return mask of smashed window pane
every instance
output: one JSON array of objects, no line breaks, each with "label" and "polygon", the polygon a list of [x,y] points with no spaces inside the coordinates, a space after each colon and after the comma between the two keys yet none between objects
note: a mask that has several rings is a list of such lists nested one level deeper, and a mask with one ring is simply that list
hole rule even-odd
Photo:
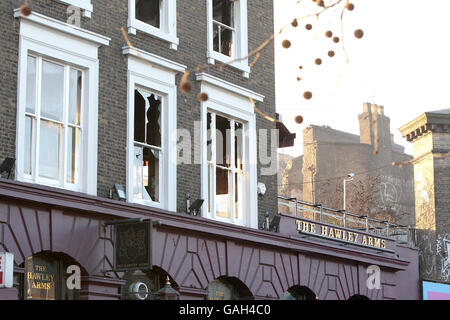
[{"label": "smashed window pane", "polygon": [[149,95],[151,96],[147,96],[148,108],[146,114],[147,125],[146,132],[147,132],[146,137],[146,144],[161,147],[161,133],[160,122],[161,110],[160,108],[161,104],[161,100],[153,94]]},{"label": "smashed window pane", "polygon": [[160,172],[161,142],[161,98],[152,93],[136,88],[135,92],[134,133],[134,141],[135,146],[133,170],[133,192],[134,198],[159,202]]}]

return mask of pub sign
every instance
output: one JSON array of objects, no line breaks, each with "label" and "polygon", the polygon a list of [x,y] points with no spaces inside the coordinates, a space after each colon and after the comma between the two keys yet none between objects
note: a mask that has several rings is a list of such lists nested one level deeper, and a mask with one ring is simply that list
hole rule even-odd
[{"label": "pub sign", "polygon": [[150,269],[152,265],[151,260],[151,231],[152,225],[151,220],[146,220],[141,222],[129,222],[119,223],[114,225],[114,233],[115,237],[114,246],[114,271],[121,271],[145,269]]},{"label": "pub sign", "polygon": [[58,279],[57,277],[58,273],[58,265],[57,261],[41,256],[33,256],[27,258],[25,262],[25,275],[24,279],[25,283],[25,299],[30,300],[56,300],[56,290]]}]

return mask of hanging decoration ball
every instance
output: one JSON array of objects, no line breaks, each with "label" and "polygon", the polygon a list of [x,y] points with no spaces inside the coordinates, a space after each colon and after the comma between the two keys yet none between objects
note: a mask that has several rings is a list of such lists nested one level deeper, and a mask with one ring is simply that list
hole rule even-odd
[{"label": "hanging decoration ball", "polygon": [[286,39],[282,41],[282,47],[286,49],[287,49],[291,46],[291,42],[288,40]]},{"label": "hanging decoration ball", "polygon": [[295,118],[295,122],[298,124],[301,124],[303,121],[303,117],[301,115],[297,115]]},{"label": "hanging decoration ball", "polygon": [[355,30],[354,34],[357,39],[361,39],[364,35],[364,34],[363,30],[359,29],[358,29],[356,30]]},{"label": "hanging decoration ball", "polygon": [[305,93],[304,91],[303,97],[307,100],[311,99],[312,97],[312,93],[308,91],[306,91]]},{"label": "hanging decoration ball", "polygon": [[21,16],[25,16],[25,17],[30,15],[32,12],[31,8],[27,5],[22,5],[19,10],[19,11],[21,15]]},{"label": "hanging decoration ball", "polygon": [[208,100],[208,95],[205,93],[201,92],[197,95],[197,98],[200,102],[204,102]]}]

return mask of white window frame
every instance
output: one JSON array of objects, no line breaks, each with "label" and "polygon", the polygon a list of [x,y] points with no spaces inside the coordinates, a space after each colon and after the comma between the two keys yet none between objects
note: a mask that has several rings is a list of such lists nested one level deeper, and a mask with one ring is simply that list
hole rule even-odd
[{"label": "white window frame", "polygon": [[177,50],[179,42],[177,35],[176,12],[176,0],[161,0],[160,15],[160,29],[136,19],[135,10],[135,0],[128,0],[128,10],[129,14],[128,23],[128,33],[135,35],[137,30],[168,42],[170,49]]},{"label": "white window frame", "polygon": [[201,170],[201,190],[202,198],[207,202],[209,192],[208,183],[207,138],[207,113],[212,112],[233,120],[243,123],[244,146],[243,150],[244,178],[243,185],[245,186],[244,197],[246,201],[243,205],[243,210],[244,214],[241,218],[236,220],[233,213],[231,220],[216,217],[214,212],[208,212],[207,204],[202,206],[202,216],[214,220],[223,222],[232,223],[253,228],[258,228],[257,182],[257,159],[256,136],[256,118],[253,105],[249,97],[258,102],[263,102],[264,96],[244,88],[205,73],[196,73],[196,80],[201,82],[201,91],[208,94],[208,100],[201,103],[201,123],[202,133],[201,142],[202,150],[201,157],[202,161]]},{"label": "white window frame", "polygon": [[66,4],[78,7],[78,8],[82,9],[82,13],[84,17],[91,18],[91,17],[93,10],[93,5],[91,4],[91,0],[55,0],[55,1]]},{"label": "white window frame", "polygon": [[[206,205],[208,210],[208,199],[211,205],[209,209],[212,207],[216,208],[215,201],[217,180],[216,173],[217,168],[227,171],[231,177],[229,181],[231,200],[229,204],[230,210],[230,218],[229,219],[218,216],[217,215],[216,209],[208,211],[207,212],[208,217],[215,220],[240,225],[244,225],[245,212],[238,212],[238,217],[236,217],[235,207],[236,185],[236,174],[241,173],[244,178],[243,182],[244,190],[242,190],[242,196],[239,200],[245,205],[241,206],[245,208],[246,200],[250,191],[248,187],[244,188],[248,183],[248,178],[249,176],[247,172],[249,168],[248,162],[249,158],[249,150],[245,137],[248,133],[249,127],[249,123],[238,120],[234,117],[217,112],[215,108],[207,107],[206,112],[211,114],[212,119],[211,136],[211,161],[207,161],[207,175],[211,167],[212,171],[212,183],[207,191]],[[216,145],[217,141],[216,121],[217,115],[230,120],[230,131],[225,134],[227,135],[222,137],[224,146],[229,138],[234,139],[235,135],[235,123],[238,122],[242,124],[242,135],[243,145],[241,146],[242,150],[243,169],[239,169],[236,167],[235,158],[236,153],[234,140],[231,141],[230,146],[230,165],[228,168],[223,164],[218,164],[216,156]]]},{"label": "white window frame", "polygon": [[[80,28],[74,28],[70,25],[34,12],[26,17],[21,17],[19,9],[14,9],[14,17],[20,19],[19,56],[18,65],[17,116],[16,149],[16,180],[21,181],[46,185],[86,193],[92,195],[97,195],[97,156],[98,122],[98,74],[99,70],[98,47],[102,45],[109,45],[109,38],[94,33]],[[83,103],[82,117],[83,129],[81,138],[84,143],[80,156],[81,169],[79,186],[74,188],[65,184],[56,183],[50,180],[33,177],[27,177],[24,173],[24,151],[27,80],[27,59],[29,55],[38,56],[53,62],[59,62],[83,71],[84,75]]]},{"label": "white window frame", "polygon": [[207,12],[207,60],[209,64],[215,64],[216,60],[222,63],[230,63],[230,66],[242,71],[243,77],[247,78],[249,77],[250,69],[247,58],[237,61],[232,62],[233,60],[247,57],[248,53],[248,33],[247,10],[247,0],[238,0],[234,1],[234,20],[235,18],[233,51],[232,57],[214,51],[213,46],[213,0],[206,0]]},{"label": "white window frame", "polygon": [[[176,133],[177,125],[177,87],[175,81],[175,75],[179,72],[185,72],[186,66],[135,48],[123,47],[123,54],[128,56],[128,79],[127,110],[128,114],[127,125],[127,182],[126,193],[128,202],[164,209],[170,211],[176,211],[177,199],[177,188],[176,184],[177,178],[177,137]],[[160,185],[159,202],[153,202],[149,200],[138,199],[133,197],[134,129],[134,92],[135,88],[145,88],[146,91],[151,92],[162,98],[161,109],[161,138],[162,154],[159,165],[161,174],[159,178]]]}]

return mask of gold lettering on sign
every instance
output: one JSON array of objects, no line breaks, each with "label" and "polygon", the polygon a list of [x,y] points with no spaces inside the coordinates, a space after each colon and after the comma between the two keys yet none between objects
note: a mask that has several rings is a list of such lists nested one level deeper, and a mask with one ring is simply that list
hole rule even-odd
[{"label": "gold lettering on sign", "polygon": [[333,228],[330,228],[329,231],[329,235],[327,235],[331,238],[334,238],[334,232]]},{"label": "gold lettering on sign", "polygon": [[381,239],[377,238],[374,238],[374,246],[380,248],[381,244],[379,243],[381,243]]},{"label": "gold lettering on sign", "polygon": [[348,241],[353,242],[354,241],[353,238],[353,233],[352,232],[348,232]]},{"label": "gold lettering on sign", "polygon": [[342,237],[342,241],[343,240],[347,241],[348,240],[347,235],[347,231],[343,231]]},{"label": "gold lettering on sign", "polygon": [[[317,229],[315,223],[308,222],[306,221],[296,220],[296,229],[300,232],[316,234],[326,238],[339,240],[358,244],[359,243],[366,246],[377,248],[386,248],[386,241],[379,238],[374,237],[336,228],[320,225],[320,231],[319,235],[316,231]],[[361,242],[359,242],[360,236],[361,234]]]},{"label": "gold lettering on sign", "polygon": [[303,232],[309,232],[309,223],[307,222],[303,222]]}]

